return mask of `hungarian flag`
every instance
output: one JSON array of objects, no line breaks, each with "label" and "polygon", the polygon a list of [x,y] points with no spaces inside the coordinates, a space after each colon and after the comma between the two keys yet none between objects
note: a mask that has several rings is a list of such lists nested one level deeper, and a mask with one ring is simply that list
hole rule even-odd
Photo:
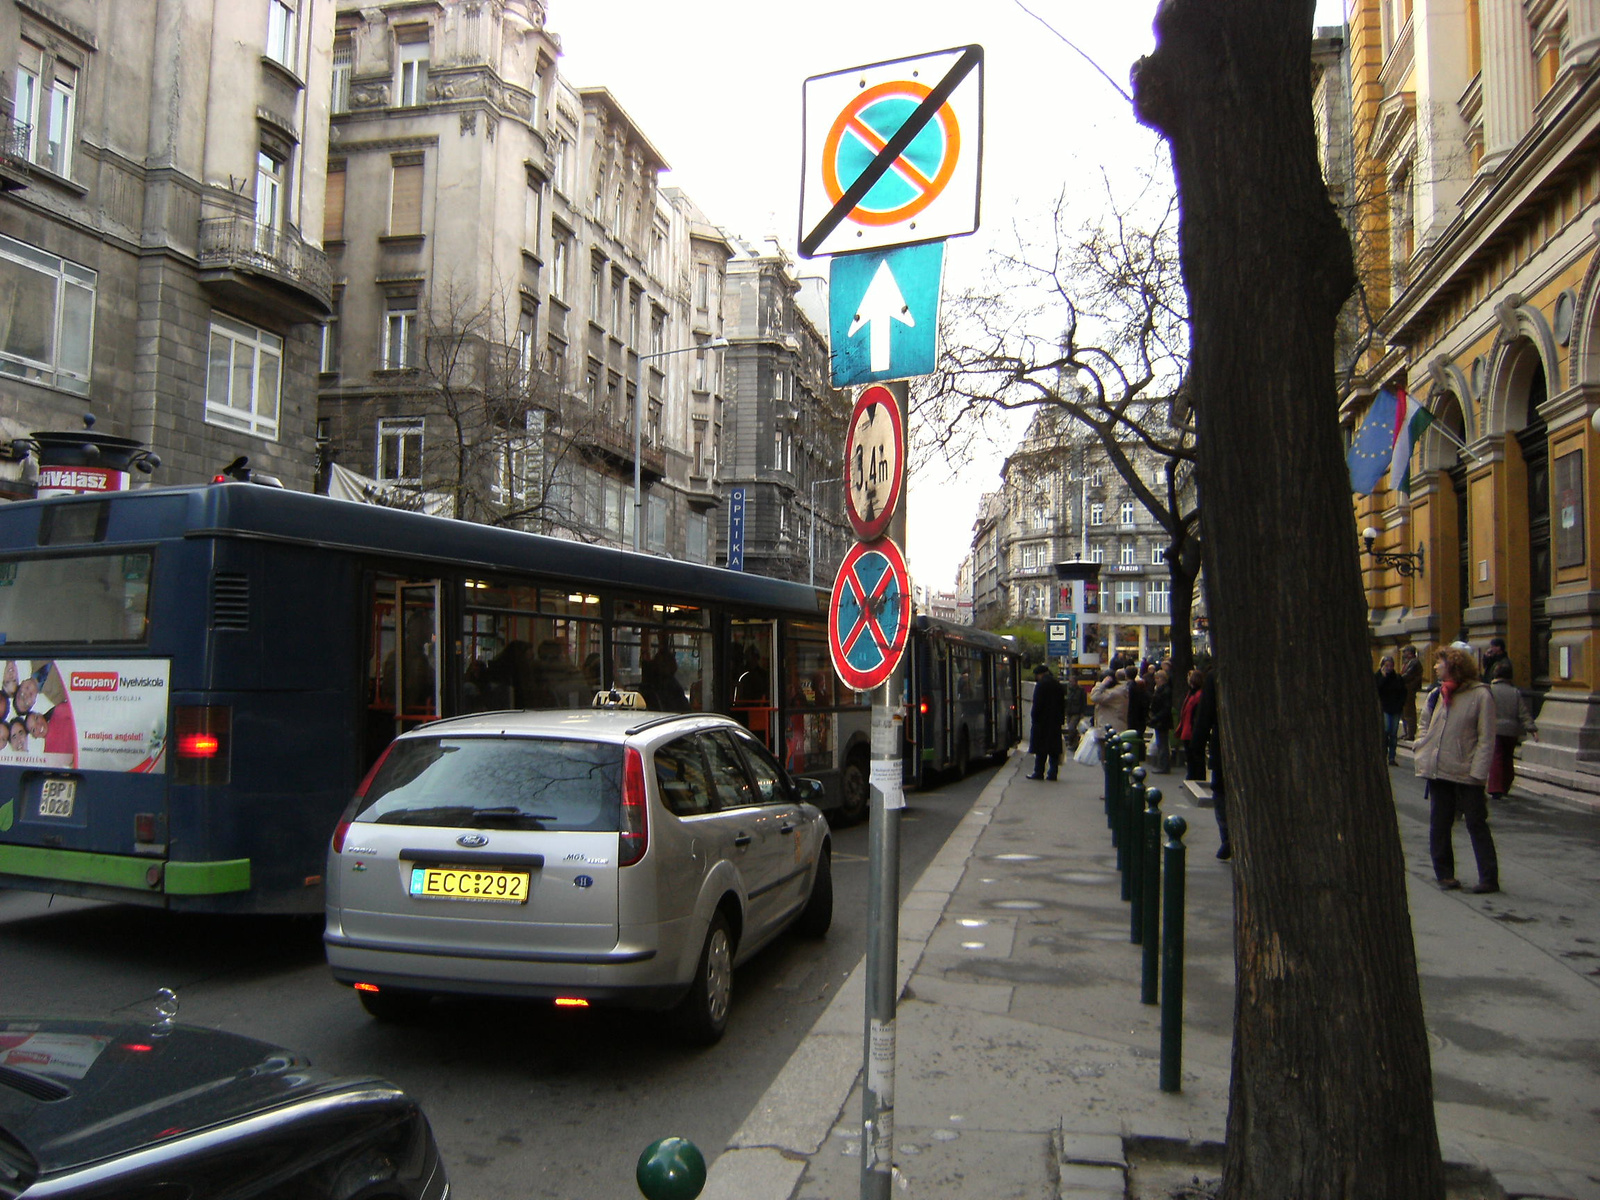
[{"label": "hungarian flag", "polygon": [[1365,495],[1371,493],[1389,467],[1395,446],[1399,400],[1394,392],[1384,389],[1377,394],[1357,430],[1347,458],[1353,493]]},{"label": "hungarian flag", "polygon": [[1411,475],[1411,461],[1414,450],[1422,435],[1433,421],[1433,414],[1423,406],[1410,401],[1405,389],[1399,389],[1397,397],[1394,445],[1389,465],[1389,486],[1404,492],[1409,490]]}]

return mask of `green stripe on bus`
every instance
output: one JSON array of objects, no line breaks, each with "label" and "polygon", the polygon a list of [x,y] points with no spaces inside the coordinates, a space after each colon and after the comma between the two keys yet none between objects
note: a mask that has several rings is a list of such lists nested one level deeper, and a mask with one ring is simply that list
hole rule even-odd
[{"label": "green stripe on bus", "polygon": [[153,865],[165,869],[165,893],[173,895],[203,895],[250,890],[250,859],[209,862],[176,862],[140,857],[111,855],[46,848],[0,845],[0,873],[66,882],[86,883],[151,892],[146,874]]}]

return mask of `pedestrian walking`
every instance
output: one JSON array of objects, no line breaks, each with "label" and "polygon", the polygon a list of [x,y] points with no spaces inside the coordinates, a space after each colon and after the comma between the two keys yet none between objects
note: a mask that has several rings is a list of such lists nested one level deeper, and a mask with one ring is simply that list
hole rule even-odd
[{"label": "pedestrian walking", "polygon": [[1138,732],[1142,739],[1148,724],[1150,691],[1143,675],[1131,668],[1128,671],[1127,687],[1128,691],[1127,720],[1128,729]]},{"label": "pedestrian walking", "polygon": [[1505,640],[1500,637],[1491,637],[1480,664],[1480,675],[1481,679],[1491,684],[1495,677],[1495,672],[1499,663],[1503,661],[1509,661]]},{"label": "pedestrian walking", "polygon": [[1198,748],[1196,756],[1202,764],[1201,778],[1204,778],[1204,764],[1209,763],[1212,797],[1220,844],[1215,856],[1220,860],[1229,861],[1232,856],[1226,801],[1226,783],[1220,734],[1220,705],[1214,672],[1206,672],[1202,677],[1192,731],[1194,741]]},{"label": "pedestrian walking", "polygon": [[1397,765],[1397,742],[1406,696],[1406,689],[1402,676],[1396,671],[1393,657],[1385,654],[1380,661],[1380,667],[1376,675],[1376,684],[1382,721],[1385,755],[1389,765]]},{"label": "pedestrian walking", "polygon": [[1153,735],[1151,758],[1152,771],[1163,775],[1170,770],[1172,753],[1171,740],[1173,724],[1173,698],[1169,674],[1164,670],[1157,670],[1153,677],[1154,684],[1149,706],[1149,726]]},{"label": "pedestrian walking", "polygon": [[1402,725],[1406,741],[1414,741],[1417,733],[1417,699],[1423,683],[1423,671],[1421,659],[1414,645],[1408,644],[1402,647],[1399,672],[1407,692],[1405,704],[1402,710]]},{"label": "pedestrian walking", "polygon": [[1186,766],[1185,779],[1203,781],[1206,777],[1205,748],[1203,742],[1197,742],[1196,735],[1197,724],[1195,718],[1202,696],[1204,674],[1198,669],[1192,669],[1187,677],[1188,693],[1183,706],[1177,731],[1178,737],[1184,748]]},{"label": "pedestrian walking", "polygon": [[1064,690],[1064,712],[1067,747],[1074,752],[1078,747],[1080,736],[1079,724],[1087,708],[1087,699],[1084,691],[1075,680],[1069,677],[1068,681],[1062,685]]},{"label": "pedestrian walking", "polygon": [[1114,672],[1105,676],[1088,695],[1088,702],[1095,707],[1094,725],[1098,728],[1109,726],[1118,732],[1125,731],[1128,727],[1129,695],[1125,669],[1119,668]]},{"label": "pedestrian walking", "polygon": [[1509,659],[1503,658],[1496,663],[1489,688],[1496,712],[1495,745],[1486,785],[1489,798],[1497,801],[1510,792],[1514,779],[1514,753],[1518,745],[1529,736],[1538,741],[1537,730],[1527,698],[1513,682],[1514,670]]},{"label": "pedestrian walking", "polygon": [[1034,756],[1034,770],[1027,778],[1057,780],[1062,749],[1062,727],[1065,716],[1065,697],[1063,687],[1047,665],[1041,663],[1035,667],[1035,687],[1032,701],[1029,750]]},{"label": "pedestrian walking", "polygon": [[1499,892],[1497,855],[1488,822],[1485,786],[1494,747],[1496,712],[1490,689],[1478,681],[1478,666],[1470,650],[1453,645],[1440,650],[1434,666],[1441,684],[1422,709],[1416,755],[1416,774],[1426,780],[1430,806],[1430,852],[1438,886],[1447,891],[1461,888],[1455,872],[1452,830],[1458,813],[1465,822],[1480,876],[1472,891],[1481,894]]}]

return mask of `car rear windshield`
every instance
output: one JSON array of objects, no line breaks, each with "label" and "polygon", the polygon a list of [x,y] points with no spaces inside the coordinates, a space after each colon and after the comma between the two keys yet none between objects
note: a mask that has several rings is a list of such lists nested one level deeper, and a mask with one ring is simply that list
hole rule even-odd
[{"label": "car rear windshield", "polygon": [[409,738],[395,744],[369,788],[356,819],[376,823],[460,827],[563,831],[614,831],[618,828],[623,754],[619,745],[583,740],[492,737]]}]

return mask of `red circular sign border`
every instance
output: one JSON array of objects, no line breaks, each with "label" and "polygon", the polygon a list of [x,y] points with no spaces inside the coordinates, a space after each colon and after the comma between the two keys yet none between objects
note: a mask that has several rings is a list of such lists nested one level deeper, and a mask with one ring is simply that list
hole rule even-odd
[{"label": "red circular sign border", "polygon": [[[847,516],[859,540],[863,542],[873,542],[883,538],[899,506],[905,473],[907,452],[905,430],[898,402],[891,390],[882,384],[874,384],[865,388],[857,399],[850,416],[845,447],[844,475]],[[898,459],[888,499],[877,518],[869,521],[857,513],[850,484],[851,463],[855,446],[855,433],[860,414],[870,404],[881,404],[889,409]],[[876,392],[882,392],[884,398],[875,397]]]},{"label": "red circular sign border", "polygon": [[[860,692],[871,691],[885,682],[899,665],[908,642],[911,619],[911,600],[909,575],[903,554],[893,539],[883,538],[872,542],[858,542],[847,552],[838,572],[830,598],[828,617],[828,636],[830,653],[836,673],[848,688]],[[860,672],[848,663],[839,640],[838,619],[839,601],[846,574],[866,553],[879,553],[888,561],[889,569],[901,586],[901,616],[894,642],[881,665],[872,672]]]}]

